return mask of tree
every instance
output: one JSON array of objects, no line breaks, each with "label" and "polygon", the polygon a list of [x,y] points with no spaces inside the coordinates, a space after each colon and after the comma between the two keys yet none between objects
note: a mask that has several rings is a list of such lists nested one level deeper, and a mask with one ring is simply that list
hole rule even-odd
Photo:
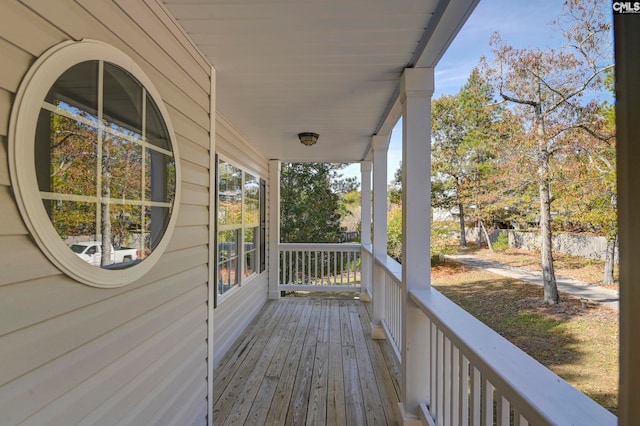
[{"label": "tree", "polygon": [[340,198],[339,207],[339,212],[341,216],[341,226],[344,231],[349,232],[359,232],[361,227],[361,195],[360,191],[354,190],[342,195]]},{"label": "tree", "polygon": [[402,203],[402,163],[400,162],[399,166],[396,170],[394,174],[394,178],[391,182],[388,187],[388,196],[390,204],[399,205]]},{"label": "tree", "polygon": [[340,196],[358,188],[355,178],[343,178],[339,171],[344,168],[346,164],[314,163],[283,163],[281,170],[281,204],[280,217],[282,242],[301,242],[330,243],[337,242],[341,233],[340,220]]},{"label": "tree", "polygon": [[[576,144],[576,152],[569,154],[574,157],[571,167],[563,168],[560,174],[565,190],[560,192],[558,198],[562,207],[556,219],[565,230],[591,232],[605,237],[607,242],[605,257],[605,265],[603,279],[603,284],[613,284],[615,255],[618,234],[617,225],[616,150],[614,137],[603,142],[595,144],[586,142]],[[601,105],[601,119],[599,123],[598,133],[603,135],[608,134],[612,136],[615,132],[615,118],[613,105],[605,100]],[[605,82],[613,94],[613,72],[609,72]],[[580,135],[589,138],[589,134]]]},{"label": "tree", "polygon": [[487,199],[487,194],[496,194],[496,189],[491,187],[490,175],[495,172],[494,159],[502,141],[519,128],[517,121],[508,116],[509,111],[493,102],[492,88],[485,80],[478,69],[473,69],[464,87],[455,95],[444,96],[433,101],[432,114],[432,206],[446,209],[457,208],[459,216],[460,240],[461,246],[466,246],[465,227],[465,216],[468,207],[473,207],[481,228],[482,222],[495,214],[491,209],[494,200]]},{"label": "tree", "polygon": [[485,62],[487,72],[504,102],[508,103],[529,123],[526,134],[519,143],[528,149],[528,154],[536,171],[539,202],[539,217],[541,240],[541,260],[544,283],[544,303],[554,304],[559,302],[552,256],[552,228],[551,205],[553,200],[552,185],[554,175],[553,160],[559,161],[567,152],[576,150],[576,135],[578,131],[586,132],[592,138],[579,138],[583,142],[595,143],[599,141],[607,140],[608,136],[599,134],[593,123],[598,121],[598,114],[602,112],[596,99],[587,100],[589,93],[601,93],[606,71],[611,68],[610,26],[604,18],[609,11],[604,3],[597,0],[586,0],[574,1],[566,0],[564,6],[562,16],[554,23],[562,32],[567,44],[557,49],[545,49],[533,48],[517,49],[504,42],[497,33],[492,36],[491,43],[494,59],[492,64]]}]

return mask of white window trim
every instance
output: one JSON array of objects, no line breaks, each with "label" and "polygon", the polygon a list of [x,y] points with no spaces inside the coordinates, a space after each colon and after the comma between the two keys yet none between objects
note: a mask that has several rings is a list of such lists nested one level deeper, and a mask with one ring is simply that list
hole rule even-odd
[{"label": "white window trim", "polygon": [[[254,223],[245,222],[245,200],[244,195],[245,173],[249,173],[259,181],[264,178],[257,172],[241,165],[222,154],[218,153],[218,162],[222,161],[242,171],[242,178],[241,182],[242,192],[242,200],[241,213],[242,221],[240,224],[228,225],[223,225],[217,224],[216,243],[217,244],[218,233],[240,229],[239,254],[240,262],[238,283],[230,288],[225,293],[217,293],[217,303],[219,304],[229,298],[243,286],[249,284],[261,274],[259,271],[259,264],[257,263],[258,268],[250,275],[245,277],[244,272],[246,265],[246,253],[244,249],[244,233],[246,228],[257,227],[259,232],[260,222]],[[256,256],[256,262],[258,262],[261,254],[260,245],[260,240],[255,250]],[[219,262],[217,257],[215,274],[216,278],[216,293],[218,290],[217,282]],[[219,196],[216,200],[216,221],[218,217],[218,210]],[[218,177],[216,177],[216,185],[219,185]],[[266,203],[266,200],[259,201]],[[258,233],[258,239],[260,238]]]},{"label": "white window trim", "polygon": [[[79,42],[73,41],[66,41],[53,47],[40,56],[25,75],[17,92],[9,125],[9,147],[8,154],[11,179],[19,209],[27,227],[37,244],[50,261],[72,278],[87,285],[104,288],[120,287],[142,278],[158,261],[167,247],[177,220],[181,188],[180,159],[174,131],[168,112],[159,93],[145,72],[127,55],[115,47],[96,40],[83,40]],[[131,267],[117,270],[108,270],[89,265],[74,254],[56,232],[45,210],[38,186],[34,163],[36,122],[47,93],[62,74],[74,65],[85,61],[103,61],[112,63],[131,73],[143,86],[155,102],[167,127],[176,167],[176,184],[174,200],[171,216],[167,227],[161,240],[151,254],[141,262]]]}]

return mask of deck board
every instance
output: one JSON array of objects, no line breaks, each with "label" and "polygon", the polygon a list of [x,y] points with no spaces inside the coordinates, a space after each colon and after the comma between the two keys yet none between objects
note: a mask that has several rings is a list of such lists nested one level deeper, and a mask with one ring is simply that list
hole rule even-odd
[{"label": "deck board", "polygon": [[397,390],[394,386],[393,368],[390,374],[388,367],[391,361],[385,355],[384,342],[371,340],[369,327],[370,321],[365,304],[356,300],[332,298],[321,299],[292,297],[268,302],[259,315],[224,357],[214,376],[214,424],[290,425],[371,425],[398,424]]}]

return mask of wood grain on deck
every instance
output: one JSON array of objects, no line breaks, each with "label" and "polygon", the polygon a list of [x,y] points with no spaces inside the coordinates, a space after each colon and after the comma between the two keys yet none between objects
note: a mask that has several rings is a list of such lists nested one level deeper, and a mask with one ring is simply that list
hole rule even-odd
[{"label": "wood grain on deck", "polygon": [[213,421],[218,425],[398,425],[396,376],[388,371],[392,363],[384,347],[385,341],[372,341],[369,328],[370,321],[365,303],[347,299],[312,299],[291,297],[268,302],[258,316],[228,352],[215,372]]}]

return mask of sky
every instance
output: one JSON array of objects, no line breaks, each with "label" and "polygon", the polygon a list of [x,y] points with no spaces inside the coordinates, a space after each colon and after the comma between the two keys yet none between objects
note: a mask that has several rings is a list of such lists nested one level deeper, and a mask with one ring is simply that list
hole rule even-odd
[{"label": "sky", "polygon": [[[443,95],[457,93],[466,81],[473,67],[477,66],[482,55],[490,57],[489,38],[497,30],[505,42],[515,47],[554,47],[560,44],[559,33],[548,24],[560,15],[563,0],[546,0],[542,1],[520,0],[481,0],[476,8],[441,59],[435,70],[435,90],[433,100]],[[402,157],[401,120],[393,130],[388,155],[388,181],[392,180],[395,172],[398,168]],[[360,164],[354,164],[342,171],[345,177],[355,176],[360,178]]]}]

